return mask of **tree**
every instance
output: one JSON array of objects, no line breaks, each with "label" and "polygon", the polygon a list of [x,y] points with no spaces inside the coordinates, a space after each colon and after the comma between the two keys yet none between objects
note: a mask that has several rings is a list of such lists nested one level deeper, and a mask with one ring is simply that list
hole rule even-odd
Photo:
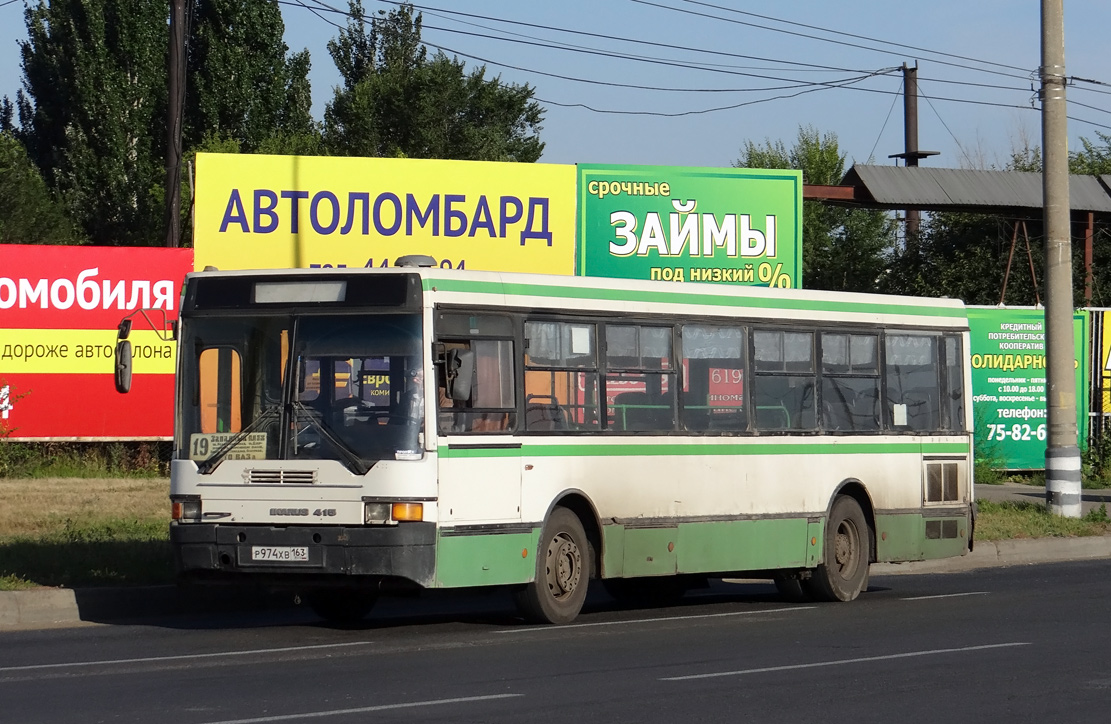
[{"label": "tree", "polygon": [[19,136],[45,179],[92,241],[101,244],[148,245],[161,242],[162,210],[158,201],[164,178],[163,161],[165,137],[167,6],[163,0],[41,0],[24,11],[29,37],[20,43],[24,81],[17,98],[21,128]]},{"label": "tree", "polygon": [[[803,286],[807,288],[850,291],[874,291],[885,271],[887,258],[895,243],[895,225],[890,216],[883,211],[854,209],[833,206],[815,201],[804,201],[803,218]],[[800,127],[795,144],[789,151],[781,140],[774,143],[769,139],[761,146],[747,140],[734,166],[745,168],[792,168],[802,171],[805,184],[838,185],[844,173],[845,155],[839,152],[837,138],[833,133],[821,134],[812,126]]]},{"label": "tree", "polygon": [[194,0],[193,23],[187,58],[188,72],[184,147],[196,147],[208,133],[237,140],[245,151],[257,151],[273,137],[315,137],[320,133],[311,116],[311,96],[308,75],[310,60],[307,49],[292,55],[283,40],[284,25],[277,0]]},{"label": "tree", "polygon": [[83,242],[74,224],[67,216],[62,206],[55,202],[39,172],[27,154],[23,146],[11,131],[0,131],[0,210],[0,243],[47,244],[78,244]]},{"label": "tree", "polygon": [[467,72],[464,63],[438,52],[430,58],[420,40],[422,19],[409,4],[367,19],[360,0],[351,0],[349,24],[327,46],[344,82],[325,109],[324,138],[326,149],[333,154],[384,157],[437,158],[534,162],[541,156],[544,145],[538,138],[544,111],[533,99],[533,88],[485,78],[484,65]]}]

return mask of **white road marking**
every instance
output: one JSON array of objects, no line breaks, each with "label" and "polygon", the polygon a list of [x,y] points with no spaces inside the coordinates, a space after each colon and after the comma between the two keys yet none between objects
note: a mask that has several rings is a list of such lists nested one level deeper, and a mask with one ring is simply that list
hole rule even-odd
[{"label": "white road marking", "polygon": [[205,724],[262,724],[268,722],[295,720],[333,716],[410,708],[513,698],[523,696],[522,694],[500,694],[432,700],[334,710],[272,716],[211,722]]},{"label": "white road marking", "polygon": [[952,653],[957,653],[1011,647],[1031,645],[1031,642],[1012,642],[997,644],[919,651],[896,654],[867,657],[801,664],[756,668],[732,671],[670,677],[660,677],[660,681],[679,681],[734,676],[749,674],[796,670],[900,659]]},{"label": "white road marking", "polygon": [[811,610],[815,606],[804,606],[800,607],[794,607],[748,611],[682,616],[660,617],[641,619],[573,624],[558,626],[546,626],[498,630],[496,633],[503,634],[525,633],[527,632],[564,630],[577,628],[588,627],[623,625],[669,621],[676,621],[735,616],[739,616]]},{"label": "white road marking", "polygon": [[937,599],[943,598],[958,597],[983,595],[987,595],[991,592],[985,591],[980,591],[976,592],[970,592],[946,594],[932,595],[913,597],[907,597],[900,599],[904,601],[911,601]]},{"label": "white road marking", "polygon": [[369,645],[374,642],[362,641],[304,646],[208,653],[110,660],[73,662],[5,667],[0,667],[0,673],[22,671],[60,668],[159,662],[181,660],[210,658],[305,651],[333,648]]}]

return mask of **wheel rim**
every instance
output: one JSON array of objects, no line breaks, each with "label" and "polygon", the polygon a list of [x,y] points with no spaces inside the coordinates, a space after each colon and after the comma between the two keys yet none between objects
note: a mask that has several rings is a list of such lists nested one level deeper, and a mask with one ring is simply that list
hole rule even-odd
[{"label": "wheel rim", "polygon": [[582,565],[580,549],[573,539],[565,532],[561,532],[554,535],[548,546],[546,560],[547,585],[552,596],[557,599],[563,599],[573,594],[579,585]]},{"label": "wheel rim", "polygon": [[840,522],[836,530],[834,545],[834,559],[837,572],[843,579],[848,580],[854,576],[859,565],[860,551],[860,534],[852,520],[846,519]]}]

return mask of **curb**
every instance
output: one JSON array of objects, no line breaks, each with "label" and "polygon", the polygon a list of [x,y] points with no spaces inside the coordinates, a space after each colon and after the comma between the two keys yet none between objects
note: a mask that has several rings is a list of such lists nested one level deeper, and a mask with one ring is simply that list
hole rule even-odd
[{"label": "curb", "polygon": [[973,551],[961,557],[903,563],[878,563],[871,566],[871,575],[888,575],[959,572],[991,567],[999,567],[1085,560],[1111,559],[1111,536],[1092,536],[1088,537],[1064,538],[1018,539],[998,541],[976,541]]},{"label": "curb", "polygon": [[[240,611],[258,611],[289,607],[289,599],[266,594],[260,591],[236,591],[221,589],[218,597],[209,595],[205,590],[181,589],[175,586],[151,586],[145,587],[77,589],[43,588],[20,591],[0,592],[0,632],[7,631],[69,627],[102,623],[128,624],[165,616]],[[1075,538],[1047,538],[976,542],[974,551],[962,557],[904,563],[880,563],[871,565],[872,576],[960,572],[984,568],[1086,560],[1111,559],[1111,535]]]}]

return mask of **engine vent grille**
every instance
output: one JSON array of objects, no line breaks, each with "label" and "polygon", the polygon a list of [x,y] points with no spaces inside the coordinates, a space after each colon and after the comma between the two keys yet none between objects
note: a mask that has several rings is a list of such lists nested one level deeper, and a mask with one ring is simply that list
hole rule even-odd
[{"label": "engine vent grille", "polygon": [[245,482],[249,484],[272,485],[312,485],[316,483],[317,474],[315,470],[254,469],[244,471]]}]

